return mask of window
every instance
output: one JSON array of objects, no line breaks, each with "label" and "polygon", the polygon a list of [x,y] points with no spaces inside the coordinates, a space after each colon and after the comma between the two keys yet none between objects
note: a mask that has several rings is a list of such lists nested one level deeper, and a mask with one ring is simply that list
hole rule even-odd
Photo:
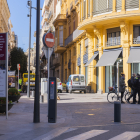
[{"label": "window", "polygon": [[69,26],[69,36],[71,33],[71,26]]},{"label": "window", "polygon": [[125,0],[125,8],[128,9],[132,9],[139,8],[139,0]]},{"label": "window", "polygon": [[88,0],[88,13],[87,17],[90,17],[90,0]]},{"label": "window", "polygon": [[73,23],[73,31],[75,31],[75,20]]},{"label": "window", "polygon": [[93,0],[93,15],[100,14],[112,11],[112,7],[113,3],[112,2],[114,1],[110,0]]},{"label": "window", "polygon": [[73,56],[76,56],[76,47],[74,47],[73,50]]},{"label": "window", "polygon": [[133,28],[133,44],[140,44],[140,25],[135,25]]},{"label": "window", "polygon": [[83,20],[85,20],[86,16],[86,0],[83,0]]},{"label": "window", "polygon": [[81,82],[84,82],[84,76],[80,76]]},{"label": "window", "polygon": [[118,28],[112,28],[107,30],[107,46],[112,46],[121,45],[120,32],[120,27],[116,27]]},{"label": "window", "polygon": [[73,79],[74,82],[79,82],[80,81],[80,77],[78,76],[74,76]]},{"label": "window", "polygon": [[59,45],[62,46],[63,46],[63,26],[59,26]]}]

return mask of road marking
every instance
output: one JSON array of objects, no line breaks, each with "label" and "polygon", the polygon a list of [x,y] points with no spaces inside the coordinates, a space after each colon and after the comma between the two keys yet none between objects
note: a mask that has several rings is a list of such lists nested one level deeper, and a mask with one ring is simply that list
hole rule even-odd
[{"label": "road marking", "polygon": [[87,132],[86,132],[82,134],[80,134],[76,136],[75,136],[64,140],[86,140],[94,137],[107,132],[110,130],[92,130]]},{"label": "road marking", "polygon": [[53,129],[53,130],[49,132],[34,139],[35,140],[50,140],[60,135],[70,129],[68,128],[70,127],[58,127],[60,128]]},{"label": "road marking", "polygon": [[54,42],[54,39],[48,38],[46,38],[46,41],[50,42]]},{"label": "road marking", "polygon": [[139,134],[140,136],[140,132],[132,132],[126,131],[128,132],[125,132],[121,134],[110,139],[108,140],[130,140],[138,136]]}]

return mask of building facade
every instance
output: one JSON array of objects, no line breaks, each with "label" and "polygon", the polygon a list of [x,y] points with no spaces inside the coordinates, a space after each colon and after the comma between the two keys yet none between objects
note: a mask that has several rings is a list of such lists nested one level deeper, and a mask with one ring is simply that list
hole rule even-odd
[{"label": "building facade", "polygon": [[125,73],[126,76],[125,79],[126,84],[132,73],[140,73],[140,58],[138,57],[140,50],[140,19],[140,0],[76,0],[66,1],[62,0],[61,5],[61,14],[57,18],[54,23],[57,35],[56,36],[58,41],[55,49],[55,53],[59,53],[63,57],[63,61],[61,63],[61,69],[62,77],[63,81],[67,80],[70,74],[85,74],[86,85],[91,86],[92,92],[98,92],[103,93],[108,92],[108,87],[117,85],[117,62],[120,61],[119,69],[119,73]]}]

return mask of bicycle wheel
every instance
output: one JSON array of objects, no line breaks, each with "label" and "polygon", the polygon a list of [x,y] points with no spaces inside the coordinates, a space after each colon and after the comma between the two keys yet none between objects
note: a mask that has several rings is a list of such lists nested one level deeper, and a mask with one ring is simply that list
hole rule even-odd
[{"label": "bicycle wheel", "polygon": [[108,93],[107,98],[108,102],[113,103],[115,102],[113,101],[117,101],[117,94],[115,93]]},{"label": "bicycle wheel", "polygon": [[126,100],[130,97],[131,93],[132,92],[127,92],[125,95],[125,100]]}]

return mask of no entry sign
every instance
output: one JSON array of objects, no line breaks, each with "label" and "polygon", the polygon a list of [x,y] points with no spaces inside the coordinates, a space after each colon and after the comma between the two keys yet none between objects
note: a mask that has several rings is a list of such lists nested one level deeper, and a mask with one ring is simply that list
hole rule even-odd
[{"label": "no entry sign", "polygon": [[44,45],[50,48],[52,48],[54,45],[55,41],[54,37],[52,33],[48,33],[44,35],[43,39]]}]

